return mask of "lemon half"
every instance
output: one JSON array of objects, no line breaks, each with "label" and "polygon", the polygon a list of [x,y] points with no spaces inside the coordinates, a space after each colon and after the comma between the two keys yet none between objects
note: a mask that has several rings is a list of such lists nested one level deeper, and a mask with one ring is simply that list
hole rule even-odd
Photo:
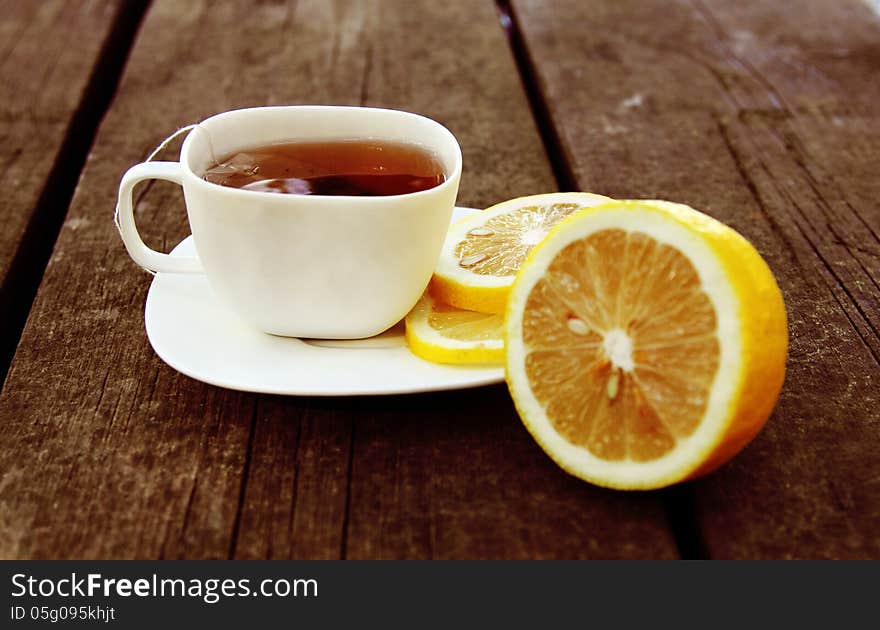
[{"label": "lemon half", "polygon": [[788,340],[783,297],[768,266],[750,243],[729,227],[687,206],[657,201],[621,201],[607,203],[575,215],[558,225],[525,261],[511,291],[505,321],[507,383],[524,424],[544,450],[567,472],[601,486],[626,489],[659,488],[709,472],[729,459],[747,444],[767,421],[783,383]]}]

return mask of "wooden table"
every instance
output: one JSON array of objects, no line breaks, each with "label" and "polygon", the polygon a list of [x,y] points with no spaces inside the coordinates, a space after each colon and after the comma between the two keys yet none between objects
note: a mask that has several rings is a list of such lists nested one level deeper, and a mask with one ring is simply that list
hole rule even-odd
[{"label": "wooden table", "polygon": [[[7,0],[0,9],[2,93],[0,235],[0,369],[5,376],[0,403],[0,556],[7,558],[877,558],[880,549],[880,20],[862,0],[743,1],[583,0],[306,0],[274,2]],[[144,335],[143,306],[149,280],[127,257],[111,220],[119,178],[173,129],[220,111],[247,106],[300,103],[383,106],[419,112],[445,123],[460,140],[466,164],[458,203],[480,208],[514,196],[557,190],[588,190],[616,197],[658,197],[688,203],[732,225],[754,242],[777,276],[789,308],[791,344],[786,385],[767,427],[741,455],[709,477],[660,492],[621,493],[590,486],[558,470],[522,428],[503,385],[452,393],[347,399],[264,396],[221,389],[188,379],[156,358]],[[167,251],[188,233],[178,188],[158,182],[141,192],[137,219],[150,245]]]}]

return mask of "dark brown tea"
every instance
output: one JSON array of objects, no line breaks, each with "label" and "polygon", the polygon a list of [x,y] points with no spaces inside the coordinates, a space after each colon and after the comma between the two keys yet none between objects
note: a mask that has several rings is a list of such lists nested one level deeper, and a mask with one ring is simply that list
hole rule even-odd
[{"label": "dark brown tea", "polygon": [[203,176],[206,181],[225,186],[265,192],[302,195],[381,196],[405,194],[430,189],[444,182],[445,176],[441,164],[433,154],[415,145],[368,140],[301,142],[263,146],[237,152],[228,156],[207,170]]}]

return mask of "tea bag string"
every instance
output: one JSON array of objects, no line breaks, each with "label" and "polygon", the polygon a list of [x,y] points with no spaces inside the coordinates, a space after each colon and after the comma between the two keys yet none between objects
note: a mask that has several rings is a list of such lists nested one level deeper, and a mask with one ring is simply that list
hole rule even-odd
[{"label": "tea bag string", "polygon": [[165,149],[169,143],[182,134],[200,126],[198,122],[193,124],[187,125],[180,128],[164,139],[148,156],[145,160],[145,162],[151,162],[161,151]]},{"label": "tea bag string", "polygon": [[[198,123],[194,123],[180,128],[175,131],[164,139],[147,157],[143,162],[150,162],[160,153],[175,139],[179,136],[196,128],[202,129]],[[117,204],[114,214],[114,223],[121,236],[122,230],[119,215],[119,205]],[[141,267],[148,273],[152,275],[156,274],[155,270],[150,269],[146,267]]]}]

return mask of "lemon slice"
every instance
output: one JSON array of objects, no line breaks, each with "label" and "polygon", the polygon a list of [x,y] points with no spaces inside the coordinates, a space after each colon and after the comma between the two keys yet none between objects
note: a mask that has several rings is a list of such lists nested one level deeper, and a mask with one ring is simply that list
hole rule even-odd
[{"label": "lemon slice", "polygon": [[737,453],[759,431],[770,414],[783,382],[788,339],[784,301],[771,271],[755,249],[735,231],[687,206],[657,201],[622,201],[605,204],[561,223],[524,263],[510,296],[505,325],[506,369],[509,388],[524,424],[547,453],[568,473],[602,486],[627,489],[659,488],[709,472]]},{"label": "lemon slice", "polygon": [[510,287],[521,265],[533,247],[543,239],[551,228],[578,210],[609,201],[609,198],[589,193],[569,192],[544,194],[512,199],[465,218],[452,225],[443,247],[438,264],[431,282],[431,292],[440,300],[463,309],[491,313],[503,313]]},{"label": "lemon slice", "polygon": [[418,356],[432,362],[458,364],[501,362],[505,359],[502,336],[503,326],[503,315],[487,314],[458,309],[434,299],[426,292],[406,318],[406,337],[410,350]]}]

